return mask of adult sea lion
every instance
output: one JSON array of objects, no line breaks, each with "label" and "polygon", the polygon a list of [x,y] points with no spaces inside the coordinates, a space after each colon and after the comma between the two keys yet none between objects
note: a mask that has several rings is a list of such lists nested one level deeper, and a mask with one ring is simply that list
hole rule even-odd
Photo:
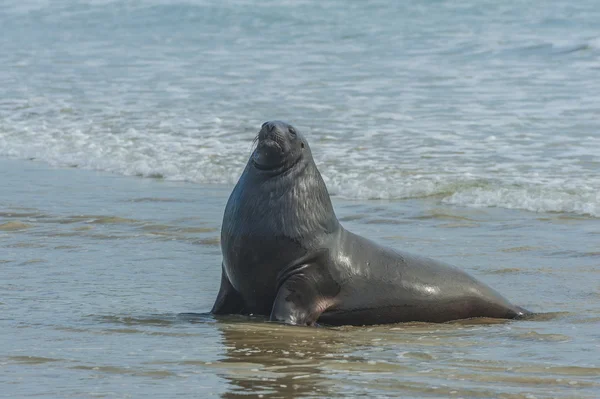
[{"label": "adult sea lion", "polygon": [[299,325],[313,325],[317,322],[332,325],[365,325],[413,321],[438,322],[475,317],[516,318],[529,312],[514,305],[491,288],[453,266],[430,259],[386,248],[344,229],[338,222],[325,184],[315,164],[307,141],[293,126],[280,121],[271,121],[263,124],[257,137],[258,143],[226,205],[221,233],[221,246],[223,255],[221,285],[212,314],[250,314],[270,316],[270,320]]}]

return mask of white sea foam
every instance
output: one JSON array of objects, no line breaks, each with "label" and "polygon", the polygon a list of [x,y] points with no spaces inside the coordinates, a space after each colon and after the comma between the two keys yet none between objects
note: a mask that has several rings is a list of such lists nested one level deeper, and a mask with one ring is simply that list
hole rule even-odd
[{"label": "white sea foam", "polygon": [[600,192],[589,189],[574,193],[563,191],[532,187],[525,188],[501,187],[494,189],[490,188],[484,189],[472,189],[454,193],[442,199],[446,203],[465,206],[484,207],[501,207],[511,209],[522,209],[537,212],[565,212],[600,217]]},{"label": "white sea foam", "polygon": [[[541,212],[569,212],[600,217],[600,193],[593,187],[600,187],[600,179],[576,174],[581,171],[576,167],[572,175],[554,176],[544,170],[553,164],[542,160],[529,160],[540,165],[535,172],[528,175],[529,164],[509,163],[504,165],[480,164],[480,170],[464,161],[453,160],[440,151],[417,150],[412,154],[393,154],[382,148],[367,148],[356,150],[338,139],[324,135],[311,141],[316,160],[331,194],[351,199],[403,199],[435,196],[447,204],[478,207],[500,207]],[[148,135],[131,128],[119,134],[98,132],[84,133],[81,129],[65,130],[52,129],[42,125],[38,130],[28,127],[7,133],[4,125],[0,134],[0,155],[19,158],[42,160],[52,165],[74,166],[123,174],[205,183],[234,184],[241,173],[249,155],[252,133],[242,139],[229,140],[223,134],[188,136],[166,133]],[[558,165],[564,170],[575,166],[559,161]],[[438,156],[420,158],[426,152]],[[525,168],[526,173],[519,175],[518,168]]]}]

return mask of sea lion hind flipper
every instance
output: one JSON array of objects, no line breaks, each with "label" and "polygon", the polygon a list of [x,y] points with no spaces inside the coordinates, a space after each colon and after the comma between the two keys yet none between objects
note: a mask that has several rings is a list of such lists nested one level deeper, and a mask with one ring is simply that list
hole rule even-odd
[{"label": "sea lion hind flipper", "polygon": [[226,314],[242,314],[244,310],[244,302],[241,296],[234,288],[231,284],[223,268],[222,272],[220,289],[212,309],[210,313],[223,315]]},{"label": "sea lion hind flipper", "polygon": [[536,314],[520,306],[515,306],[514,315],[511,314],[512,317],[509,317],[514,319],[521,320],[532,318]]}]

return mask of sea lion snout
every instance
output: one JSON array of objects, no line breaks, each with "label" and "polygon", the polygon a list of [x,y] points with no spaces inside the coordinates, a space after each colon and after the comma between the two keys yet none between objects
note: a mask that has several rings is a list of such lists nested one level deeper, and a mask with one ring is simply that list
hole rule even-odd
[{"label": "sea lion snout", "polygon": [[293,127],[286,123],[281,121],[268,121],[263,124],[259,133],[258,137],[259,141],[271,140],[275,141],[280,144],[284,142],[292,132],[295,134],[295,131]]},{"label": "sea lion snout", "polygon": [[263,170],[267,170],[271,173],[275,172],[280,173],[297,164],[299,159],[303,156],[309,156],[305,150],[306,146],[302,135],[292,126],[286,122],[274,120],[263,123],[259,132],[255,139],[256,146],[251,157],[254,166],[258,169]]}]

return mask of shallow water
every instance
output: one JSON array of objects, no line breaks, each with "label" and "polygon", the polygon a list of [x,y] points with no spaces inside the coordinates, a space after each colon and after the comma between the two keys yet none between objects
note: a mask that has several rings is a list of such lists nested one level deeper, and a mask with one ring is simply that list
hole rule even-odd
[{"label": "shallow water", "polygon": [[220,267],[219,230],[223,208],[231,187],[126,177],[74,169],[49,168],[44,163],[1,160],[3,189],[0,193],[1,300],[0,381],[5,397],[143,397],[208,396],[235,397],[252,394],[268,397],[356,397],[581,398],[594,398],[600,396],[600,301],[598,277],[600,257],[596,243],[600,234],[600,221],[574,215],[533,213],[511,210],[456,207],[425,200],[361,202],[333,199],[337,214],[347,228],[398,248],[447,260],[493,286],[511,300],[542,315],[523,321],[472,320],[445,324],[413,323],[371,327],[312,328],[290,327],[242,317],[214,318],[207,314],[218,290]]}]

